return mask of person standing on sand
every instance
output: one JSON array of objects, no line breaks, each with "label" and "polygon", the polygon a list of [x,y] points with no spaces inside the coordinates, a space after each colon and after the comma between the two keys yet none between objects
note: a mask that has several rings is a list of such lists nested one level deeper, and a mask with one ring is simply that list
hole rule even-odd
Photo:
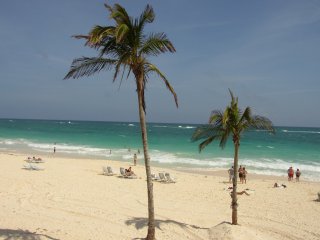
[{"label": "person standing on sand", "polygon": [[238,168],[239,178],[240,182],[243,183],[243,168],[240,164],[239,170]]},{"label": "person standing on sand", "polygon": [[228,170],[229,178],[229,182],[230,184],[233,179],[234,177],[234,170],[233,166]]},{"label": "person standing on sand", "polygon": [[137,156],[138,155],[134,154],[134,166],[136,166],[137,160]]},{"label": "person standing on sand", "polygon": [[248,172],[246,170],[244,166],[243,168],[242,175],[243,173],[242,183],[245,183],[246,185],[246,177]]},{"label": "person standing on sand", "polygon": [[298,169],[297,168],[295,175],[296,173],[296,182],[299,182],[299,178],[301,174],[301,171]]},{"label": "person standing on sand", "polygon": [[294,170],[293,170],[292,166],[288,169],[287,174],[288,172],[288,181],[292,181],[293,179],[294,174]]}]

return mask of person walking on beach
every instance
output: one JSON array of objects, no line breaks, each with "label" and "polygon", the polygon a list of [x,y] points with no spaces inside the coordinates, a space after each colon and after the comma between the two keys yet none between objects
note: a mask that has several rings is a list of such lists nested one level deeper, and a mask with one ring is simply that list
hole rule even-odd
[{"label": "person walking on beach", "polygon": [[243,168],[242,175],[243,173],[242,183],[245,183],[246,185],[246,180],[247,172],[244,166]]},{"label": "person walking on beach", "polygon": [[137,160],[137,156],[138,155],[134,154],[134,166],[136,166]]},{"label": "person walking on beach", "polygon": [[298,169],[297,168],[295,175],[296,173],[296,182],[299,182],[299,178],[301,174],[301,171]]},{"label": "person walking on beach", "polygon": [[238,168],[239,179],[242,184],[243,182],[243,168],[240,164],[239,170]]},{"label": "person walking on beach", "polygon": [[229,178],[229,182],[230,184],[232,180],[233,182],[234,174],[234,170],[233,165],[230,169],[228,169]]},{"label": "person walking on beach", "polygon": [[288,172],[288,181],[292,181],[293,179],[294,174],[294,170],[293,170],[292,166],[288,169],[287,174]]}]

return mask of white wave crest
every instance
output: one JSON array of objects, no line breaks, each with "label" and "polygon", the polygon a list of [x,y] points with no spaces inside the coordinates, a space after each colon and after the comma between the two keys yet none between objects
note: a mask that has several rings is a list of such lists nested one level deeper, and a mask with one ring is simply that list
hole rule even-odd
[{"label": "white wave crest", "polygon": [[320,134],[320,132],[316,131],[303,131],[289,130],[282,130],[282,132],[289,133],[305,133],[316,134]]}]

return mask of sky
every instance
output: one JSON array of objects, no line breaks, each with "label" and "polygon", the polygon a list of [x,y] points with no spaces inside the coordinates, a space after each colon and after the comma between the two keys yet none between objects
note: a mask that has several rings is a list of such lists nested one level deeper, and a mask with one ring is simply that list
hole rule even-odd
[{"label": "sky", "polygon": [[[320,46],[320,0],[292,0],[244,1],[192,0],[155,0],[151,1],[137,0],[107,1],[110,5],[118,3],[125,7],[132,17],[138,17],[148,3],[152,5],[156,15],[155,21],[146,27],[146,32],[165,32],[176,48],[176,53],[166,53],[150,59],[166,76],[178,95],[179,108],[175,107],[174,100],[162,81],[155,76],[149,80],[146,92],[147,122],[188,123],[206,123],[212,110],[223,110],[230,101],[229,88],[238,96],[240,108],[251,106],[253,114],[266,116],[277,126],[293,126],[320,127]],[[0,0],[0,118],[118,121],[135,122],[139,121],[137,99],[133,77],[123,81],[112,82],[113,71],[101,72],[89,78],[63,80],[69,69],[73,59],[84,56],[93,57],[97,55],[96,51],[84,46],[84,41],[71,38],[76,34],[87,34],[94,25],[113,25],[104,6],[105,0],[27,0]]]}]

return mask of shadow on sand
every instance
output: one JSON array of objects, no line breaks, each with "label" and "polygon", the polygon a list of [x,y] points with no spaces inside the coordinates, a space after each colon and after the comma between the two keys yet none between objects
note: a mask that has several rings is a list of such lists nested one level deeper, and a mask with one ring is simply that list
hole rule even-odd
[{"label": "shadow on sand", "polygon": [[[176,221],[172,220],[159,220],[155,219],[155,227],[161,230],[161,225],[165,225],[168,224],[168,225],[172,224],[180,226],[181,228],[185,228],[190,227],[196,229],[201,229],[208,230],[208,228],[204,228],[194,225],[192,225]],[[141,229],[147,226],[148,224],[148,219],[146,218],[133,218],[126,221],[125,220],[126,225],[134,225],[136,229]]]},{"label": "shadow on sand", "polygon": [[0,229],[0,238],[6,240],[42,240],[46,239],[53,240],[59,240],[59,239],[51,237],[47,235],[43,234],[39,234],[35,232],[31,232],[27,230],[17,229],[18,230],[8,229]]}]

